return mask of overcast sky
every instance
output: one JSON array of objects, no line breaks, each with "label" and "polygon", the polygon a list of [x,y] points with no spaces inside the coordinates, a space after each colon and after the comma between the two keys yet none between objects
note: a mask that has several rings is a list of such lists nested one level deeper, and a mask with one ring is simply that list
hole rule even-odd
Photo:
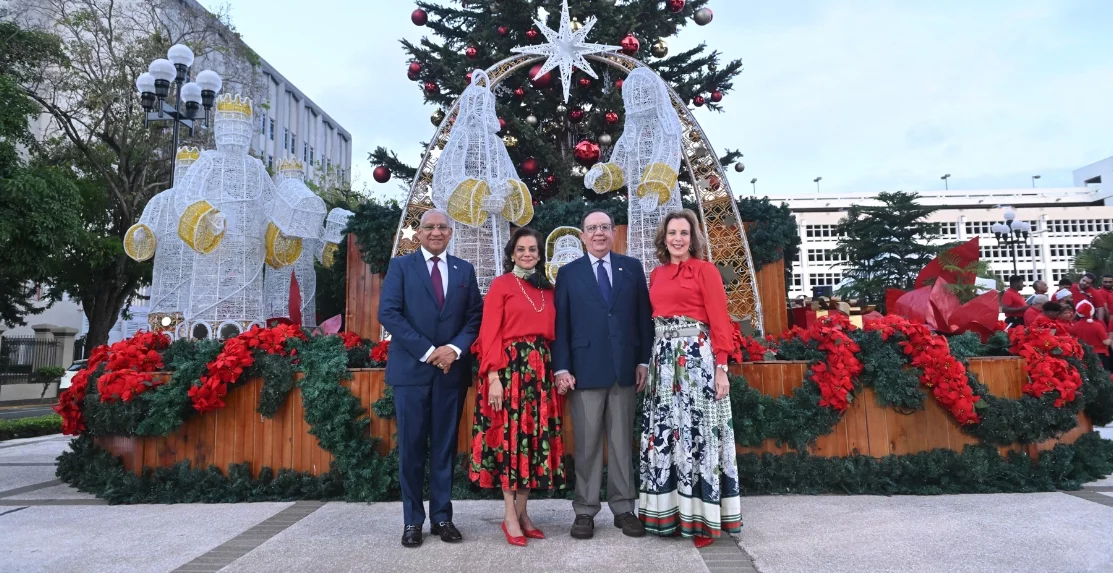
[{"label": "overcast sky", "polygon": [[[728,58],[742,58],[744,67],[721,115],[701,108],[694,112],[717,149],[738,148],[745,154],[745,173],[729,172],[735,192],[748,191],[755,176],[759,195],[814,193],[818,175],[824,192],[864,192],[942,189],[941,174],[951,173],[951,189],[1030,188],[1032,175],[1040,174],[1040,187],[1071,187],[1071,171],[1113,154],[1113,0],[797,0],[778,2],[755,0],[715,0],[713,22],[705,28],[690,24],[670,46],[675,51],[704,41]],[[416,165],[422,151],[418,144],[434,130],[428,119],[434,108],[423,104],[418,85],[406,78],[406,60],[398,39],[417,40],[429,30],[409,23],[413,4],[404,0],[201,0],[208,7],[229,4],[234,25],[257,52],[353,134],[355,177],[378,195],[400,196],[395,179],[383,186],[372,181],[366,155],[379,144],[395,150],[405,161]]]}]

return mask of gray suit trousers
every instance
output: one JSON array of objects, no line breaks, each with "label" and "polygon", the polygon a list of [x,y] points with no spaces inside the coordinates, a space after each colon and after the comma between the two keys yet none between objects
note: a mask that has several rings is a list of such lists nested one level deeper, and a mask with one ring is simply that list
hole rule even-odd
[{"label": "gray suit trousers", "polygon": [[600,495],[604,436],[608,447],[608,504],[614,515],[634,511],[634,500],[638,497],[633,476],[633,430],[636,392],[634,386],[623,387],[615,384],[608,389],[575,389],[567,395],[574,427],[575,443],[575,466],[576,482],[573,506],[575,513],[595,516],[601,509]]}]

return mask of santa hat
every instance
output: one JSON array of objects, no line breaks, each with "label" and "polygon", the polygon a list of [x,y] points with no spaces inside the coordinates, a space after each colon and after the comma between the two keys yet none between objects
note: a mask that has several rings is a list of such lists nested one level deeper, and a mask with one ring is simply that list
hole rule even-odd
[{"label": "santa hat", "polygon": [[1088,301],[1083,300],[1076,305],[1075,310],[1078,315],[1087,318],[1087,322],[1094,322],[1092,317],[1094,310],[1094,306]]},{"label": "santa hat", "polygon": [[1071,297],[1072,294],[1070,290],[1066,289],[1062,289],[1055,293],[1054,298],[1055,301],[1060,301],[1067,298]]}]

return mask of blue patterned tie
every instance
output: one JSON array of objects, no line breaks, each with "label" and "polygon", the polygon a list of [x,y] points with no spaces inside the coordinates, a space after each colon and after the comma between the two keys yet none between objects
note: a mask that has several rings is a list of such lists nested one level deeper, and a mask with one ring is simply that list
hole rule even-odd
[{"label": "blue patterned tie", "polygon": [[612,304],[612,287],[608,273],[604,265],[604,261],[599,259],[598,263],[597,274],[597,278],[602,295],[608,306]]}]

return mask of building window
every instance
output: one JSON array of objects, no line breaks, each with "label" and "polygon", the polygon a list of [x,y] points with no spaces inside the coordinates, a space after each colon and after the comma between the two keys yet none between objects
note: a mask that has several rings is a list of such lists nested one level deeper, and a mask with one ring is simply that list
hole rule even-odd
[{"label": "building window", "polygon": [[269,139],[273,141],[275,136],[275,122],[273,118],[269,120]]},{"label": "building window", "polygon": [[303,163],[306,163],[308,167],[309,159],[309,147],[307,142],[303,144]]},{"label": "building window", "polygon": [[811,238],[822,239],[837,238],[844,235],[838,235],[836,232],[836,225],[806,225],[805,228],[806,237]]},{"label": "building window", "polygon": [[273,155],[269,154],[267,156],[267,164],[268,168],[273,169]]},{"label": "building window", "polygon": [[941,237],[945,239],[950,238],[957,238],[957,222],[944,222],[939,224],[939,228],[938,230]]},{"label": "building window", "polygon": [[808,262],[829,262],[833,263],[846,261],[845,256],[838,254],[832,249],[807,249]]},{"label": "building window", "polygon": [[794,273],[792,279],[792,284],[793,290],[800,290],[802,283],[802,276],[798,273]]},{"label": "building window", "polygon": [[309,163],[313,165],[315,158],[315,150],[312,146],[309,149]]},{"label": "building window", "polygon": [[837,284],[841,281],[841,273],[835,272],[831,273],[810,273],[810,287],[825,286],[833,286]]},{"label": "building window", "polygon": [[284,150],[288,149],[290,137],[289,129],[288,128],[284,128],[284,132],[283,147]]},{"label": "building window", "polygon": [[289,150],[296,159],[296,134],[291,134],[290,142],[290,146]]}]

